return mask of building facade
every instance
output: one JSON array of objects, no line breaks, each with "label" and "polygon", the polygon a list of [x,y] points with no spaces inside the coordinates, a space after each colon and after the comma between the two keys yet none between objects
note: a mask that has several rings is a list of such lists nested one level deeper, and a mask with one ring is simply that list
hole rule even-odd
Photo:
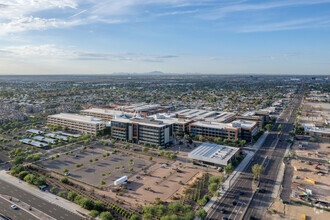
[{"label": "building facade", "polygon": [[47,120],[47,124],[54,125],[58,125],[71,131],[79,133],[87,134],[91,134],[95,135],[98,131],[102,131],[106,128],[106,124],[101,119],[92,117],[93,116],[86,116],[74,114],[64,113],[59,113],[61,114],[57,114],[48,116]]},{"label": "building facade", "polygon": [[154,118],[132,118],[130,119],[117,117],[111,121],[111,137],[119,140],[133,142],[133,143],[148,144],[158,146],[164,146],[168,144],[174,140],[174,130],[172,124],[165,123],[159,120],[155,120]]},{"label": "building facade", "polygon": [[250,142],[255,135],[257,134],[259,130],[256,122],[246,121],[241,120],[237,120],[230,123],[221,123],[204,121],[200,121],[194,122],[190,124],[190,135],[195,136],[202,136],[208,138],[234,139],[241,139]]}]

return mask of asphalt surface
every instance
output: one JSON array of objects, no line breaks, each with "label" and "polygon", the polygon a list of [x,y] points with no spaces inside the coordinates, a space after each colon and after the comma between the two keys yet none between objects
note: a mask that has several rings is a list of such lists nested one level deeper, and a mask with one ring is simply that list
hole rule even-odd
[{"label": "asphalt surface", "polygon": [[[4,181],[0,180],[0,194],[11,196],[20,200],[24,202],[46,214],[58,220],[64,219],[63,220],[69,219],[72,220],[79,220],[83,219],[83,218],[69,211],[58,206],[33,195],[29,193],[28,192],[16,187],[15,186]],[[12,218],[15,219],[23,219],[21,218]]]},{"label": "asphalt surface", "polygon": [[[286,141],[289,137],[288,133],[292,130],[296,111],[302,101],[303,89],[301,91],[297,97],[293,100],[292,104],[293,108],[292,113],[290,107],[286,109],[265,140],[263,144],[243,171],[223,197],[213,205],[208,214],[207,219],[210,220],[231,219],[262,219],[266,213],[267,209],[273,200],[272,193],[273,192],[277,177],[288,143]],[[255,164],[261,164],[266,168],[261,176],[259,188],[265,191],[256,193],[255,194],[252,186],[253,182],[252,166]],[[277,131],[279,124],[282,124],[282,133],[278,133]]]},{"label": "asphalt surface", "polygon": [[20,220],[18,219],[31,220],[38,220],[38,219],[27,212],[19,208],[19,205],[17,210],[12,209],[11,206],[13,204],[1,198],[0,199],[0,217],[2,217],[5,219]]}]

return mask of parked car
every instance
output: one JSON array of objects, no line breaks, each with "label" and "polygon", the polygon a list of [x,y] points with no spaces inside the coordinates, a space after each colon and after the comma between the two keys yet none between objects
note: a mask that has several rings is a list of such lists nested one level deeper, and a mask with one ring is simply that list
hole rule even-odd
[{"label": "parked car", "polygon": [[19,208],[15,205],[11,205],[11,208],[15,210],[17,210]]}]

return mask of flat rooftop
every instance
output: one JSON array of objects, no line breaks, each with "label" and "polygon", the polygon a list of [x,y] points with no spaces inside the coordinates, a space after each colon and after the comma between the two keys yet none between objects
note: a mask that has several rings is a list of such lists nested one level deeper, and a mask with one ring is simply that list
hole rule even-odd
[{"label": "flat rooftop", "polygon": [[173,113],[182,117],[182,116],[188,119],[197,120],[201,120],[219,122],[224,122],[229,119],[236,115],[233,113],[227,112],[211,111],[196,109],[184,109],[175,112]]},{"label": "flat rooftop", "polygon": [[141,125],[157,127],[162,127],[168,125],[170,124],[164,122],[160,120],[156,120],[153,118],[145,118],[137,117],[129,119],[130,118],[121,117],[117,117],[113,119],[112,122],[132,123],[137,123]]},{"label": "flat rooftop", "polygon": [[41,147],[49,146],[46,144],[38,141],[34,141],[30,139],[22,139],[18,141],[25,143],[26,144],[27,144],[35,146],[40,148]]},{"label": "flat rooftop", "polygon": [[222,129],[229,128],[233,128],[230,123],[223,123],[207,121],[196,121],[191,124],[191,126],[196,126],[208,128]]},{"label": "flat rooftop", "polygon": [[156,120],[164,122],[162,123],[173,124],[183,124],[187,123],[192,122],[192,120],[186,119],[177,118],[173,117],[176,115],[169,113],[159,113],[161,114],[157,114],[148,116],[148,118],[154,118]]},{"label": "flat rooftop", "polygon": [[108,115],[114,116],[115,115],[119,115],[128,114],[122,111],[116,110],[107,109],[97,108],[91,108],[89,109],[81,110],[81,112],[85,112],[94,113]]},{"label": "flat rooftop", "polygon": [[240,120],[236,120],[230,123],[233,125],[231,126],[236,127],[247,128],[249,129],[257,125],[257,122],[252,121]]},{"label": "flat rooftop", "polygon": [[230,161],[235,154],[239,151],[239,148],[229,147],[230,146],[219,145],[208,143],[203,143],[203,144],[199,146],[199,147],[188,153],[188,157],[192,159],[203,161],[220,165],[225,166],[229,163],[227,162]]},{"label": "flat rooftop", "polygon": [[169,106],[162,106],[158,104],[150,104],[142,103],[138,103],[136,104],[120,106],[116,107],[116,110],[135,111],[133,112],[143,112],[152,110],[156,109],[165,108]]},{"label": "flat rooftop", "polygon": [[42,136],[34,136],[36,137],[32,137],[32,139],[39,141],[45,142],[53,144],[55,143],[55,140],[51,138],[47,138]]},{"label": "flat rooftop", "polygon": [[39,134],[43,133],[43,131],[34,129],[28,129],[30,130],[26,130],[26,132],[37,134]]},{"label": "flat rooftop", "polygon": [[103,121],[101,119],[90,116],[79,115],[77,114],[63,113],[59,113],[61,114],[57,114],[48,116],[49,117],[55,118],[62,119],[70,121],[74,121],[88,123],[96,124],[103,123]]}]

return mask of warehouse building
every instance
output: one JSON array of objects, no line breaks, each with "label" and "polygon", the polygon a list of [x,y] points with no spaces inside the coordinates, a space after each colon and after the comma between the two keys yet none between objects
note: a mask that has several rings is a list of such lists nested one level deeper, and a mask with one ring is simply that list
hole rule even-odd
[{"label": "warehouse building", "polygon": [[194,163],[208,164],[206,165],[218,166],[222,167],[226,166],[230,163],[237,157],[239,156],[239,152],[240,152],[239,148],[230,147],[228,146],[206,143],[201,144],[199,147],[188,153],[188,158],[192,159]]},{"label": "warehouse building", "polygon": [[93,116],[86,116],[74,114],[64,113],[59,113],[61,114],[57,114],[48,116],[47,120],[47,124],[56,125],[58,125],[71,131],[79,133],[87,134],[91,134],[95,135],[98,131],[102,131],[106,128],[106,124],[101,119],[92,117]]},{"label": "warehouse building", "polygon": [[135,143],[148,144],[158,146],[164,146],[168,144],[174,140],[174,135],[173,124],[165,123],[163,121],[152,118],[147,118],[137,117],[129,119],[117,116],[111,121],[111,137],[117,139],[124,141],[129,141]]}]

